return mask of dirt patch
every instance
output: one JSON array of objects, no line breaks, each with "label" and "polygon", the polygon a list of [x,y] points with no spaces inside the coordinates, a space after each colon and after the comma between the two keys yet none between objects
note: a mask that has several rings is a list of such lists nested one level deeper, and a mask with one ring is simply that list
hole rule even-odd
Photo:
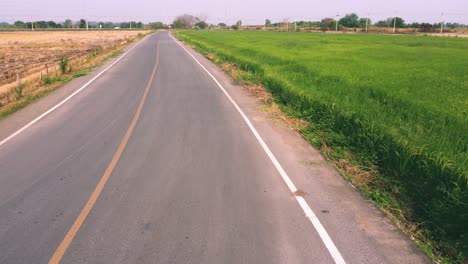
[{"label": "dirt patch", "polygon": [[213,60],[215,56],[214,55],[213,53],[208,53],[206,56],[208,59]]},{"label": "dirt patch", "polygon": [[307,193],[301,190],[298,190],[294,192],[293,195],[295,196],[299,196],[304,197]]},{"label": "dirt patch", "polygon": [[261,101],[264,103],[269,105],[273,103],[273,98],[272,94],[267,91],[266,90],[265,88],[259,85],[251,85],[246,87],[251,93],[251,94],[255,96]]}]

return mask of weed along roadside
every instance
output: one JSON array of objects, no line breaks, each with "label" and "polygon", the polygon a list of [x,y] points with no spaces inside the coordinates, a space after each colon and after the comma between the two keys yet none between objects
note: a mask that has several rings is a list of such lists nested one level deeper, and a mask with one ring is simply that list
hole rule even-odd
[{"label": "weed along roadside", "polygon": [[220,64],[235,78],[247,84],[261,85],[274,95],[275,101],[287,115],[307,121],[309,125],[300,131],[307,140],[322,150],[323,154],[359,189],[363,192],[378,206],[436,262],[455,263],[466,261],[468,254],[468,201],[467,178],[468,120],[466,115],[468,92],[466,85],[468,63],[467,40],[409,36],[346,35],[264,32],[200,31],[176,31],[175,36],[193,46],[215,63]]},{"label": "weed along roadside", "polygon": [[[85,50],[75,51],[72,45],[69,51],[55,58],[52,52],[48,58],[47,51],[44,51],[45,55],[44,60],[48,60],[41,65],[31,64],[31,69],[27,69],[28,65],[29,55],[24,55],[22,63],[26,63],[23,68],[16,69],[23,72],[22,75],[17,72],[15,81],[2,80],[3,84],[0,88],[0,119],[4,118],[39,98],[46,95],[72,79],[87,75],[94,68],[104,63],[107,59],[116,57],[121,53],[124,48],[147,35],[151,31],[143,31],[141,32],[135,32],[123,39],[116,39],[111,46],[108,42],[106,48],[98,48],[93,44],[88,44],[91,48],[86,47],[80,48]],[[54,40],[56,34],[60,34],[60,32],[42,32],[43,35],[51,34],[52,40],[48,41],[36,35],[23,45],[29,45],[31,50],[38,49],[40,52],[42,46],[50,46],[53,51],[57,45],[60,46],[60,39]],[[98,32],[92,32],[84,33],[78,32],[78,41],[83,40],[96,41],[100,39],[95,36]],[[6,46],[0,48],[8,48],[8,44],[3,44]]]}]

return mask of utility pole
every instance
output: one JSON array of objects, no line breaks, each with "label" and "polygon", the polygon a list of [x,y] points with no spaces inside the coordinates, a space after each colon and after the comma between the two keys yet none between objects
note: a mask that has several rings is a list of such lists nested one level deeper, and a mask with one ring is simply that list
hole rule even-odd
[{"label": "utility pole", "polygon": [[294,25],[294,30],[295,32],[297,28],[297,24],[295,20]]},{"label": "utility pole", "polygon": [[365,31],[367,34],[368,30],[368,17],[366,17],[366,24]]},{"label": "utility pole", "polygon": [[132,21],[130,21],[130,29],[132,29]]},{"label": "utility pole", "polygon": [[338,29],[338,25],[339,19],[338,21],[339,15],[338,13],[336,16],[336,30],[335,30],[337,33]]},{"label": "utility pole", "polygon": [[443,34],[444,22],[444,13],[442,13],[442,19],[441,28],[441,32],[439,33]]},{"label": "utility pole", "polygon": [[398,17],[394,17],[393,33],[394,35],[396,31],[396,18]]}]

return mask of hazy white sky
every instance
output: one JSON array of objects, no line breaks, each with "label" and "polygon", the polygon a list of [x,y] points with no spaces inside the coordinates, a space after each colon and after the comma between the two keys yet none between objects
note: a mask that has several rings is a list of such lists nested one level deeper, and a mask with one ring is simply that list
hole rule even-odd
[{"label": "hazy white sky", "polygon": [[272,0],[198,0],[194,1],[182,0],[168,0],[164,1],[154,0],[131,0],[123,1],[97,0],[93,1],[89,0],[0,0],[0,21],[12,22],[16,20],[51,20],[62,21],[68,18],[75,20],[87,16],[90,21],[124,21],[133,20],[146,22],[155,21],[171,22],[175,16],[185,13],[197,15],[206,15],[210,23],[226,22],[230,24],[240,19],[246,24],[262,24],[265,18],[269,18],[273,21],[281,21],[286,18],[293,20],[319,20],[325,17],[334,17],[338,14],[342,15],[352,12],[356,12],[362,17],[367,15],[374,21],[397,15],[403,17],[406,22],[441,22],[443,11],[446,22],[459,22],[468,24],[468,0],[446,0],[442,1],[428,0],[289,0],[276,1]]}]

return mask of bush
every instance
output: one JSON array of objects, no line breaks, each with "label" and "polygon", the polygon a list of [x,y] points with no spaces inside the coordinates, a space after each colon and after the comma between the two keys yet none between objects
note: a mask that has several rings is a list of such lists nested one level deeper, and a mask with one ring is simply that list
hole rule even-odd
[{"label": "bush", "polygon": [[69,59],[67,57],[63,56],[61,56],[60,59],[60,67],[62,74],[63,74],[67,73],[67,69],[69,65]]},{"label": "bush", "polygon": [[325,18],[324,20],[323,18],[320,24],[320,28],[322,31],[326,31],[332,29],[335,25],[335,23],[338,23],[332,18]]},{"label": "bush", "polygon": [[422,23],[420,26],[420,31],[423,32],[427,33],[432,31],[433,25],[428,23]]},{"label": "bush", "polygon": [[43,78],[43,82],[48,85],[53,83],[54,82],[55,82],[54,78],[50,77],[51,76],[47,76]]},{"label": "bush", "polygon": [[205,21],[200,21],[196,23],[195,22],[195,27],[199,29],[205,29],[209,26],[208,25]]},{"label": "bush", "polygon": [[14,95],[16,99],[17,100],[21,99],[23,96],[24,84],[22,84],[18,86],[14,89]]},{"label": "bush", "polygon": [[55,77],[47,76],[45,77],[44,77],[42,81],[45,83],[43,84],[49,85],[56,82],[63,81],[64,79],[60,77]]}]

